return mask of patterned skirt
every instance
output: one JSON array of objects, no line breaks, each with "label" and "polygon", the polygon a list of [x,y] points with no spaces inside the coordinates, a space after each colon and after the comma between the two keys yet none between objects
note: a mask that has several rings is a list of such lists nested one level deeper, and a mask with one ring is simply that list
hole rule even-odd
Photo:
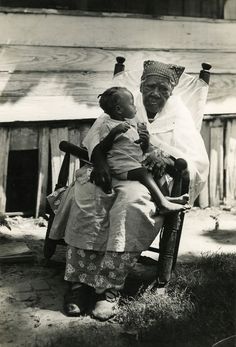
[{"label": "patterned skirt", "polygon": [[141,252],[116,252],[110,251],[104,252],[85,250],[70,246],[67,246],[65,280],[76,283],[77,282],[83,283],[95,288],[97,292],[99,292],[111,288],[119,290],[123,288],[127,276],[130,271],[135,265]]}]

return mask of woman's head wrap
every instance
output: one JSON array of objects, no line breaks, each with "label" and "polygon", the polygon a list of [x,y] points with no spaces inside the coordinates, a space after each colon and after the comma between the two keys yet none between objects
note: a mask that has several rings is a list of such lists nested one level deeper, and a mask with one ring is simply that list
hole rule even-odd
[{"label": "woman's head wrap", "polygon": [[145,80],[147,76],[153,76],[153,75],[168,79],[172,86],[174,87],[178,84],[180,76],[181,76],[185,68],[184,67],[171,64],[166,64],[158,61],[148,60],[144,62],[143,69],[143,73],[141,77],[141,81]]}]

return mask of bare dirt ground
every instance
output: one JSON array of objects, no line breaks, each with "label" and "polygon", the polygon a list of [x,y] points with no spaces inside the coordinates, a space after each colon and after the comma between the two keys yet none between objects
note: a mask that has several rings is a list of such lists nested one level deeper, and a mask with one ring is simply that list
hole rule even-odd
[{"label": "bare dirt ground", "polygon": [[[91,346],[111,346],[115,347],[124,346],[148,346],[139,342],[130,339],[115,321],[103,323],[94,320],[88,316],[77,318],[68,318],[63,313],[63,294],[66,288],[63,279],[65,252],[65,247],[59,246],[50,266],[45,266],[42,252],[43,242],[46,230],[46,224],[44,220],[25,219],[17,217],[11,219],[12,231],[0,226],[0,243],[10,239],[14,241],[25,241],[30,249],[35,253],[35,260],[30,262],[14,264],[1,264],[0,283],[0,347],[41,346],[78,346],[82,347]],[[191,261],[202,254],[215,252],[224,253],[234,253],[236,249],[236,208],[229,211],[215,208],[202,210],[195,208],[186,214],[178,261],[182,262]]]}]

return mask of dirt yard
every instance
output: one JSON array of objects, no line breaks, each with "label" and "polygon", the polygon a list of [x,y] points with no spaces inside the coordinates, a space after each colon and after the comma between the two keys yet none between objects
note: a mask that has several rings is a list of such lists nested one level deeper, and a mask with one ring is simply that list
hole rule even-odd
[{"label": "dirt yard", "polygon": [[[82,347],[103,346],[150,346],[136,341],[127,334],[123,330],[115,321],[103,323],[97,322],[88,316],[80,318],[69,318],[64,315],[62,307],[65,284],[63,280],[63,274],[65,254],[65,247],[59,245],[57,251],[51,262],[50,266],[45,266],[42,251],[46,228],[46,222],[42,219],[37,220],[14,217],[9,221],[13,230],[9,231],[6,227],[0,227],[0,242],[15,241],[25,241],[28,246],[35,254],[35,260],[23,263],[1,264],[0,283],[1,294],[0,299],[0,347],[41,346],[78,346]],[[236,208],[229,211],[218,209],[208,209],[202,210],[195,208],[186,214],[178,261],[183,262],[193,261],[195,257],[201,256],[201,254],[214,252],[225,253],[235,253],[236,237]]]}]

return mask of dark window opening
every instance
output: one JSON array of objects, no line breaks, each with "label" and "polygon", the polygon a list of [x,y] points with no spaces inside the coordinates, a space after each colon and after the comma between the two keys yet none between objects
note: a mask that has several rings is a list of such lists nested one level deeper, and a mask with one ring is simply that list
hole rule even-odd
[{"label": "dark window opening", "polygon": [[38,178],[38,150],[21,150],[17,151],[10,151],[9,154],[8,165],[6,197],[7,195],[6,206],[6,212],[19,212],[32,216],[35,214],[37,194]]},{"label": "dark window opening", "polygon": [[132,0],[126,1],[128,0],[40,0],[36,1],[28,0],[0,0],[0,6],[30,8],[48,8],[62,10],[71,10],[101,12],[110,12],[125,13],[142,14],[156,16],[183,16],[198,17],[215,18],[224,19],[224,7],[226,0],[174,0]]}]

